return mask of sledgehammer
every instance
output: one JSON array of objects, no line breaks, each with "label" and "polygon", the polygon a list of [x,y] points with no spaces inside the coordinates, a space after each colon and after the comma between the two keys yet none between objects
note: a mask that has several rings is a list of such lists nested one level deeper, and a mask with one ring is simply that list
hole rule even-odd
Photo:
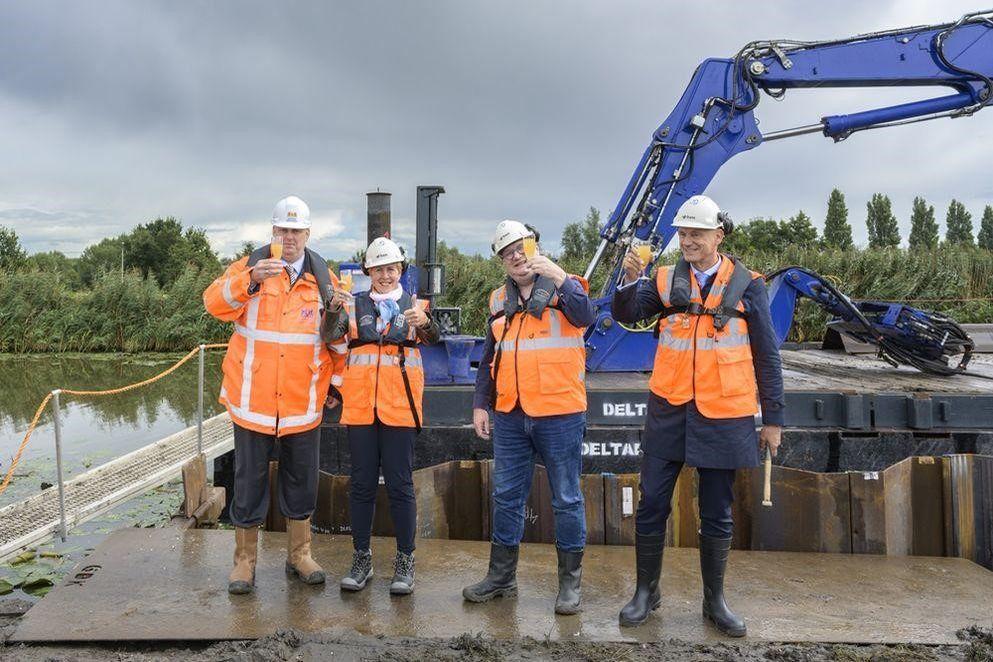
[{"label": "sledgehammer", "polygon": [[771,449],[767,445],[764,466],[764,477],[763,498],[762,505],[765,507],[772,507],[771,492],[771,482],[772,460]]}]

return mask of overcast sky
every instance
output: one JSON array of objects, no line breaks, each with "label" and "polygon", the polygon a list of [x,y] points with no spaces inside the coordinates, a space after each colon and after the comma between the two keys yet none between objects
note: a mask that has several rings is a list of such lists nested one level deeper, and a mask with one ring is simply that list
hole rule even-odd
[{"label": "overcast sky", "polygon": [[[29,252],[57,250],[76,256],[85,246],[162,215],[205,228],[215,250],[231,255],[243,240],[265,241],[272,205],[291,192],[308,201],[314,216],[313,245],[328,257],[346,257],[365,244],[366,191],[392,191],[394,234],[412,245],[415,186],[443,184],[439,210],[441,238],[466,250],[483,250],[496,222],[509,216],[536,224],[554,247],[565,224],[583,217],[589,206],[611,211],[654,130],[672,109],[702,59],[729,56],[747,41],[762,38],[826,39],[893,27],[950,21],[977,7],[961,2],[838,2],[823,6],[801,1],[766,3],[631,1],[273,2],[23,2],[0,6],[0,224],[15,228]],[[758,216],[784,217],[803,209],[821,226],[829,192],[836,185],[846,194],[857,239],[864,238],[865,202],[876,190],[890,195],[906,238],[911,199],[921,193],[936,207],[940,221],[952,196],[965,202],[977,224],[983,205],[993,201],[989,154],[993,109],[972,117],[862,133],[839,145],[816,134],[768,144],[736,158],[720,171],[708,192],[739,221]],[[819,117],[945,93],[928,90],[792,92],[781,103],[765,97],[756,112],[764,132],[817,121]]]}]

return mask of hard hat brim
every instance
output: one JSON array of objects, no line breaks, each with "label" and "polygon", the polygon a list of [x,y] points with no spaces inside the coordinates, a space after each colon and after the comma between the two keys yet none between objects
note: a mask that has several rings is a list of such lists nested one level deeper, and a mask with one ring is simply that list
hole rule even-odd
[{"label": "hard hat brim", "polygon": [[710,230],[722,229],[720,225],[714,226],[699,222],[685,221],[683,222],[673,222],[671,227]]},{"label": "hard hat brim", "polygon": [[293,223],[285,221],[273,221],[272,224],[273,227],[277,227],[293,229],[310,229],[311,225],[308,221],[307,223],[297,222]]}]

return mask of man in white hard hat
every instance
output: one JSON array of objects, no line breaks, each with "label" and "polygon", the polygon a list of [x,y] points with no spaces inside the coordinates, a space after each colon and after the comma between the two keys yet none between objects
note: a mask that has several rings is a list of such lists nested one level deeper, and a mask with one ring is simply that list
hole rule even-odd
[{"label": "man in white hard hat", "polygon": [[[331,351],[319,336],[323,312],[337,287],[337,279],[321,256],[305,246],[310,235],[310,210],[303,200],[293,195],[278,201],[272,216],[273,241],[232,264],[202,295],[208,312],[222,321],[235,323],[223,365],[223,381],[219,401],[226,406],[234,425],[235,479],[229,517],[235,528],[236,547],[228,591],[236,595],[254,591],[258,528],[266,518],[270,501],[268,466],[274,444],[279,441],[278,504],[287,521],[288,547],[286,570],[308,584],[323,584],[326,574],[311,556],[311,516],[316,505],[319,462],[320,424],[333,375],[340,380],[345,354]],[[273,257],[273,248],[281,249],[281,257]]]},{"label": "man in white hard hat", "polygon": [[501,260],[506,276],[504,284],[490,295],[489,323],[475,389],[473,419],[477,435],[488,440],[492,431],[495,463],[493,497],[494,507],[490,561],[487,576],[480,582],[464,588],[463,595],[467,601],[480,602],[517,593],[516,572],[520,544],[524,531],[525,506],[531,484],[535,455],[545,465],[552,495],[558,565],[559,590],[555,605],[556,614],[574,614],[580,611],[580,585],[586,534],[584,503],[580,482],[586,412],[584,328],[596,320],[585,279],[567,273],[539,251],[537,232],[517,221],[507,219],[498,225],[490,247]]},{"label": "man in white hard hat", "polygon": [[[724,575],[733,532],[732,509],[735,469],[758,465],[760,448],[768,447],[774,455],[780,443],[784,401],[780,358],[763,277],[717,249],[734,225],[709,196],[696,195],[680,205],[674,220],[682,256],[675,266],[660,266],[654,281],[641,277],[651,265],[644,263],[633,249],[623,260],[624,285],[615,291],[612,306],[613,318],[623,323],[633,323],[659,315],[655,361],[649,384],[650,394],[641,449],[640,496],[636,521],[636,592],[618,616],[622,626],[640,625],[661,603],[659,584],[667,519],[670,513],[673,489],[683,464],[696,467],[699,476],[700,556],[704,591],[702,613],[721,633],[737,637],[746,635],[745,622],[728,607],[724,597]],[[761,403],[763,427],[757,438],[753,419]]]}]

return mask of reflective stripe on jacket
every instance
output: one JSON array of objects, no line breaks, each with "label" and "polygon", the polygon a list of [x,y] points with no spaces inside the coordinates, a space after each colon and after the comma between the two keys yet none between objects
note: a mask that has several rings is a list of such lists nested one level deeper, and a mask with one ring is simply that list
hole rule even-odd
[{"label": "reflective stripe on jacket", "polygon": [[[676,406],[694,400],[698,410],[706,417],[721,419],[751,416],[758,412],[758,396],[747,322],[743,317],[731,317],[722,329],[716,329],[712,315],[677,312],[660,319],[657,346],[653,370],[649,384],[649,390]],[[689,301],[709,310],[718,308],[735,268],[734,260],[724,256],[706,301],[702,301],[699,286],[694,275],[689,277]],[[672,305],[675,267],[658,268],[656,283],[661,301],[666,308]],[[742,314],[745,308],[739,300],[735,307]],[[761,274],[750,272],[753,278],[762,278]]]},{"label": "reflective stripe on jacket", "polygon": [[[491,329],[496,342],[493,362],[490,368],[496,394],[495,410],[501,412],[511,412],[518,403],[527,415],[534,417],[586,412],[584,327],[574,326],[556,307],[557,293],[537,317],[520,309],[508,319],[505,314],[506,285],[492,292],[490,298]],[[570,275],[579,282],[588,293],[588,285],[584,279]]]},{"label": "reflective stripe on jacket", "polygon": [[[332,374],[343,367],[344,355],[331,353],[320,337],[321,305],[316,278],[305,270],[290,289],[288,273],[263,280],[257,293],[249,295],[248,290],[251,280],[246,257],[229,266],[202,294],[207,313],[223,321],[234,322],[235,327],[222,365],[223,379],[219,402],[225,405],[233,421],[242,427],[262,433],[283,436],[310,430],[320,424]],[[337,280],[332,272],[331,280],[337,287]]]},{"label": "reflective stripe on jacket", "polygon": [[[400,352],[404,353],[405,367],[418,420],[423,422],[422,404],[424,384],[424,373],[420,351],[415,347],[399,347],[396,342],[417,342],[416,329],[405,322],[402,312],[411,308],[414,302],[405,291],[398,302],[400,313],[383,335],[376,330],[377,307],[367,292],[361,292],[345,305],[350,322],[348,336],[350,343],[341,390],[343,399],[341,423],[348,425],[371,425],[377,416],[383,424],[399,427],[416,427],[400,367]],[[369,343],[355,346],[355,341]]]}]

